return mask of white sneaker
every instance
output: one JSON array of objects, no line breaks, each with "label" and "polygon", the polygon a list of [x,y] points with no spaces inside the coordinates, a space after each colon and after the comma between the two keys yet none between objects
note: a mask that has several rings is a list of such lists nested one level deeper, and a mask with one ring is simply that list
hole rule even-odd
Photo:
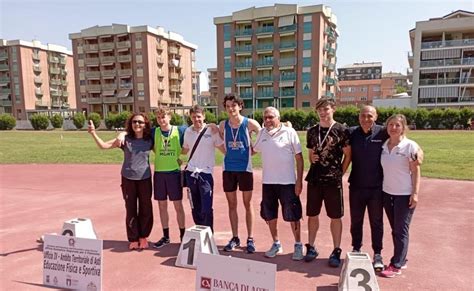
[{"label": "white sneaker", "polygon": [[265,256],[269,258],[273,258],[274,257],[278,254],[281,254],[283,251],[281,244],[277,243],[273,243],[270,249],[266,253],[265,251]]},{"label": "white sneaker", "polygon": [[380,272],[384,270],[383,258],[382,257],[380,254],[374,254],[373,266],[375,271],[378,272]]},{"label": "white sneaker", "polygon": [[303,245],[300,243],[295,243],[294,248],[294,252],[292,256],[292,260],[299,261],[303,259],[304,258],[303,251]]}]

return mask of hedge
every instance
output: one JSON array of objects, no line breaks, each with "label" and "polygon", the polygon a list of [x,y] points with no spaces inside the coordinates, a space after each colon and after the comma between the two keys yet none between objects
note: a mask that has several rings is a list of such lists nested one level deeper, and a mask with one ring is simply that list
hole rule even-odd
[{"label": "hedge", "polygon": [[48,127],[50,122],[48,117],[47,115],[39,114],[34,114],[30,117],[30,121],[32,126],[35,130],[46,130]]},{"label": "hedge", "polygon": [[0,130],[12,130],[16,125],[16,120],[12,115],[8,114],[0,114]]}]

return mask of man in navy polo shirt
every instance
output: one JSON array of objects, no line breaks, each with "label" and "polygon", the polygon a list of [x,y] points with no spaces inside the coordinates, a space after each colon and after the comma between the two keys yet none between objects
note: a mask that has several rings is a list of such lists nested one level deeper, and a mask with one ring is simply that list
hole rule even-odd
[{"label": "man in navy polo shirt", "polygon": [[375,108],[371,106],[364,106],[361,110],[359,116],[359,126],[350,128],[350,143],[352,151],[352,168],[349,179],[350,186],[349,191],[352,243],[353,251],[359,252],[362,246],[363,226],[365,211],[367,208],[371,228],[372,248],[374,252],[374,266],[375,270],[379,271],[383,270],[383,263],[381,254],[383,235],[383,214],[382,191],[383,173],[380,161],[383,142],[389,137],[386,131],[382,126],[375,123],[377,119],[377,113]]}]

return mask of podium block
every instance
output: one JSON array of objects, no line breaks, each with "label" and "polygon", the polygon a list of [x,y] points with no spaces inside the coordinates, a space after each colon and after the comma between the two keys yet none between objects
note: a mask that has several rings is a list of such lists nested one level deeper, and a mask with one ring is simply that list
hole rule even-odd
[{"label": "podium block", "polygon": [[66,236],[73,236],[82,238],[97,239],[97,236],[93,227],[91,219],[86,218],[76,218],[65,221],[63,224],[61,235]]},{"label": "podium block", "polygon": [[370,256],[366,253],[357,253],[349,252],[346,256],[341,272],[338,288],[339,291],[358,290],[367,291],[371,290],[376,291],[380,290],[378,285],[373,267]]},{"label": "podium block", "polygon": [[219,255],[217,247],[215,243],[211,229],[207,226],[196,225],[186,230],[179,250],[175,265],[181,267],[196,269],[196,258],[198,253],[204,253],[208,254]]}]

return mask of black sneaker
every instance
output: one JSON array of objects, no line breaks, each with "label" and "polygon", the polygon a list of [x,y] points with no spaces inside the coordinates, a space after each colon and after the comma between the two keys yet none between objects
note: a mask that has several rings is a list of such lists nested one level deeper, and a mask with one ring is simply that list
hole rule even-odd
[{"label": "black sneaker", "polygon": [[340,266],[341,260],[340,258],[342,251],[340,248],[335,248],[331,254],[328,261],[329,266],[336,268]]},{"label": "black sneaker", "polygon": [[224,248],[223,250],[227,252],[232,251],[237,247],[241,246],[240,245],[240,239],[237,237],[233,237],[229,242]]},{"label": "black sneaker", "polygon": [[253,239],[247,239],[247,248],[246,246],[247,253],[251,254],[255,252],[256,250],[255,244]]},{"label": "black sneaker", "polygon": [[310,262],[312,261],[319,255],[315,247],[310,245],[311,244],[305,244],[307,250],[304,259],[306,262]]},{"label": "black sneaker", "polygon": [[153,244],[153,247],[156,248],[160,248],[169,244],[170,243],[170,239],[167,237],[162,237],[159,241]]}]

